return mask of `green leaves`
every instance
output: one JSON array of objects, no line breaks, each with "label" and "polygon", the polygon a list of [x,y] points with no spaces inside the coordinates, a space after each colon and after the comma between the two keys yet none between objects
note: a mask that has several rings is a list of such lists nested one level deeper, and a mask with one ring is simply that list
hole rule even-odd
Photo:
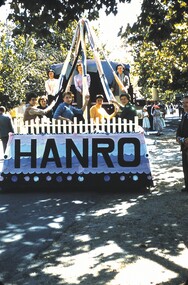
[{"label": "green leaves", "polygon": [[122,0],[118,1],[114,0],[102,0],[98,1],[92,0],[81,0],[77,1],[73,0],[35,0],[34,2],[30,0],[10,0],[10,6],[12,10],[8,18],[15,22],[19,22],[20,27],[20,31],[26,35],[34,34],[38,37],[43,36],[47,36],[51,34],[51,29],[56,25],[62,30],[66,29],[72,21],[78,21],[83,15],[87,15],[88,20],[93,20],[99,18],[99,12],[104,5],[107,16],[109,13],[117,14],[117,5],[119,2],[123,3],[131,1],[129,0]]},{"label": "green leaves", "polygon": [[36,94],[41,95],[45,93],[44,82],[47,78],[47,71],[52,64],[56,63],[63,62],[67,53],[68,42],[72,41],[73,32],[76,21],[62,33],[55,25],[52,36],[45,38],[42,37],[38,39],[36,37],[22,34],[12,37],[13,32],[15,25],[2,25],[1,30],[0,57],[0,103],[4,105],[8,109],[16,106],[23,100],[25,100],[25,94],[29,91],[34,91]]},{"label": "green leaves", "polygon": [[132,27],[128,26],[124,34],[122,32],[122,37],[126,37],[128,39],[128,43],[132,45],[134,59],[135,61],[135,70],[134,74],[139,76],[139,80],[138,82],[141,87],[141,93],[145,95],[151,94],[151,88],[154,83],[157,85],[161,98],[165,100],[165,93],[185,92],[188,81],[187,77],[188,69],[187,61],[188,62],[187,46],[188,38],[188,6],[186,1],[180,0],[179,1],[175,0],[151,0],[153,1],[143,0],[141,16],[140,14],[137,22]]}]

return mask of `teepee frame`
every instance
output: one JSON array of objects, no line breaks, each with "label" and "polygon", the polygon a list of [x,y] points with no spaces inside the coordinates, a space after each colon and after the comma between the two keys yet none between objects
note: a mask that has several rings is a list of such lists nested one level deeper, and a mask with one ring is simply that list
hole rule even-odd
[{"label": "teepee frame", "polygon": [[[118,84],[123,91],[123,87],[124,88],[123,84],[116,74],[114,70],[109,61],[104,53],[104,51],[100,48],[98,43],[94,32],[90,25],[89,20],[81,18],[79,21],[74,34],[73,37],[71,46],[63,65],[59,78],[59,82],[58,93],[62,91],[66,78],[66,73],[67,73],[71,57],[71,54],[74,54],[72,65],[72,69],[74,69],[76,64],[78,60],[78,56],[81,54],[83,70],[83,98],[89,94],[89,88],[87,82],[87,64],[86,41],[86,35],[87,35],[90,46],[93,53],[94,58],[105,95],[108,102],[110,103],[111,100],[116,100],[110,88],[104,72],[100,58],[100,53],[102,53],[110,68]],[[73,72],[71,72],[71,76],[69,78],[64,91],[69,91],[72,82]],[[87,112],[85,112],[84,116],[87,117]]]}]

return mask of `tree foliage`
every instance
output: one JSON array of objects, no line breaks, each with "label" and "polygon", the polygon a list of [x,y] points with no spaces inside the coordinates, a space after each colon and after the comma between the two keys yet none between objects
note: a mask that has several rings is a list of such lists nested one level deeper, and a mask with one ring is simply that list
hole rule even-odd
[{"label": "tree foliage", "polygon": [[33,90],[36,94],[40,95],[44,94],[44,82],[47,78],[47,71],[53,63],[63,62],[67,54],[67,44],[73,36],[74,28],[76,25],[76,21],[70,26],[68,26],[64,33],[60,32],[59,30],[54,28],[53,41],[48,41],[44,38],[37,39],[32,36],[19,35],[12,37],[12,34],[14,29],[14,25],[1,25],[0,60],[0,102],[9,109],[18,105],[20,101],[25,100],[25,96],[27,92]]},{"label": "tree foliage", "polygon": [[127,26],[126,31],[122,35],[132,46],[135,63],[135,74],[139,74],[139,84],[142,88],[142,94],[147,95],[149,88],[156,84],[161,94],[172,92],[180,92],[185,93],[188,82],[188,55],[187,51],[188,35],[188,10],[187,1],[179,0],[143,0],[142,9],[141,13],[136,23],[131,26]]},{"label": "tree foliage", "polygon": [[10,6],[12,12],[9,16],[14,22],[19,24],[19,32],[21,29],[23,34],[31,34],[35,33],[38,37],[42,36],[45,37],[52,32],[51,28],[52,28],[56,25],[63,30],[67,28],[71,22],[75,20],[78,21],[81,17],[85,16],[89,20],[96,20],[99,16],[99,11],[104,8],[107,15],[111,13],[116,15],[118,10],[116,5],[120,2],[121,3],[129,2],[132,0],[97,0],[99,1],[91,0],[81,0],[77,1],[73,0],[37,0],[33,1],[29,0],[9,0]]}]

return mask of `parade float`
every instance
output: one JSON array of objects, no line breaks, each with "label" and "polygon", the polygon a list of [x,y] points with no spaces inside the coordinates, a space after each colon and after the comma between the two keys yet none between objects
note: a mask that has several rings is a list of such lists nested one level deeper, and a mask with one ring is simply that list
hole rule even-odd
[{"label": "parade float", "polygon": [[[119,189],[126,191],[140,190],[150,188],[153,184],[148,153],[144,135],[140,130],[137,116],[133,122],[116,118],[102,122],[89,120],[85,113],[85,121],[78,121],[74,117],[74,123],[68,123],[65,121],[58,121],[45,118],[24,123],[21,119],[14,119],[14,125],[15,133],[10,134],[6,151],[0,171],[0,190],[9,189],[15,190],[20,189],[28,190],[45,189],[55,190],[58,189],[68,191],[72,189],[80,190],[84,189],[88,190],[93,189],[97,191],[112,190],[116,191]],[[86,76],[87,72],[87,66],[85,36],[88,35],[88,41],[93,52],[94,58],[106,98],[107,102],[114,98],[105,75],[94,36],[93,32],[87,19],[81,19],[78,23],[72,42],[72,44],[59,76],[59,91],[68,91],[78,57],[81,53],[83,68],[83,81],[84,85],[83,96],[88,95],[88,89]],[[114,69],[106,57],[105,59],[113,75],[122,88],[122,84],[117,76]],[[67,70],[69,66],[72,52],[74,55],[71,71],[67,80]]]}]

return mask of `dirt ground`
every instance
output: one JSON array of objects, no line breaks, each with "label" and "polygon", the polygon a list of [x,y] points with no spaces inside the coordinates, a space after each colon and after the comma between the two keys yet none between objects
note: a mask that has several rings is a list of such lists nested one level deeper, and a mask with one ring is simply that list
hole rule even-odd
[{"label": "dirt ground", "polygon": [[152,172],[155,187],[151,188],[149,193],[125,193],[101,194],[96,204],[80,217],[64,232],[59,240],[53,242],[52,246],[34,258],[35,259],[25,271],[15,277],[15,284],[32,285],[48,284],[53,285],[63,284],[68,285],[78,284],[87,285],[177,285],[184,284],[188,277],[188,195],[180,191],[183,185],[183,178],[180,149],[175,140],[175,129],[179,120],[168,118],[164,134],[159,137],[153,134],[146,137]]}]

